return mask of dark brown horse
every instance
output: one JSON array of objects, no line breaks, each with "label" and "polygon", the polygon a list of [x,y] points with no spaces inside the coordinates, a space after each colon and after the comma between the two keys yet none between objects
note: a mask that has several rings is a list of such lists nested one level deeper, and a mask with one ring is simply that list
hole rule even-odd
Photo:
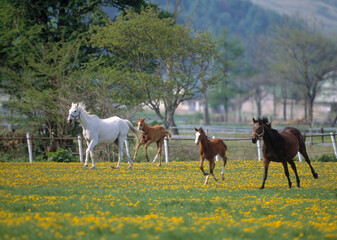
[{"label": "dark brown horse", "polygon": [[[218,154],[222,157],[223,161],[223,165],[221,173],[222,180],[224,180],[224,174],[225,166],[227,162],[226,152],[227,148],[226,144],[220,139],[216,138],[217,139],[208,140],[208,139],[205,133],[202,128],[199,129],[195,128],[196,134],[195,143],[197,146],[200,142],[199,155],[200,153],[200,163],[199,167],[202,172],[206,176],[205,185],[207,185],[208,181],[210,175],[212,175],[216,182],[217,180],[215,177],[213,172],[215,167],[215,163],[214,159]],[[206,158],[209,162],[209,169],[210,173],[205,172],[203,167],[203,163]]]},{"label": "dark brown horse", "polygon": [[171,135],[164,127],[157,125],[156,125],[152,127],[148,126],[145,122],[145,118],[138,118],[137,128],[141,131],[141,136],[142,134],[141,140],[138,144],[136,148],[136,151],[134,156],[134,160],[135,160],[140,146],[145,144],[145,149],[147,162],[149,162],[148,154],[147,152],[147,148],[151,143],[155,142],[157,146],[157,153],[153,161],[153,163],[155,163],[159,156],[159,164],[156,166],[161,166],[161,156],[162,146],[164,142],[166,135],[168,135],[170,140],[171,139]]},{"label": "dark brown horse", "polygon": [[291,188],[292,184],[290,180],[287,162],[289,163],[293,170],[296,176],[297,183],[297,187],[300,187],[300,182],[297,171],[296,166],[293,159],[299,151],[305,159],[308,164],[310,168],[314,178],[318,178],[317,174],[312,167],[307,153],[304,139],[301,133],[297,128],[287,127],[278,131],[272,128],[271,124],[265,116],[264,118],[256,120],[253,117],[252,142],[256,143],[258,139],[263,138],[263,149],[262,147],[263,155],[264,173],[262,185],[260,189],[264,189],[265,183],[267,176],[269,164],[271,161],[276,162],[280,162],[283,164],[284,170],[288,180],[289,188]]}]

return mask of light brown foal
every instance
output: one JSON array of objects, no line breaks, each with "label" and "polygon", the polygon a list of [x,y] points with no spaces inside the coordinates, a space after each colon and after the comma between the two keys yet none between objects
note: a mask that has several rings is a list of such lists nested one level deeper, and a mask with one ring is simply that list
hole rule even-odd
[{"label": "light brown foal", "polygon": [[[207,185],[208,181],[210,175],[212,175],[216,182],[217,180],[213,173],[215,166],[214,158],[219,154],[222,157],[223,161],[223,165],[221,173],[222,180],[224,180],[224,174],[225,166],[227,162],[226,152],[227,148],[226,144],[220,139],[216,138],[217,139],[208,140],[208,139],[205,133],[202,128],[199,129],[195,128],[196,133],[195,144],[200,144],[199,152],[200,156],[200,163],[199,167],[202,172],[206,176],[205,185]],[[203,167],[203,163],[206,158],[209,162],[209,165],[210,173],[205,172]]]},{"label": "light brown foal", "polygon": [[148,154],[147,152],[147,148],[151,143],[155,142],[157,147],[157,153],[153,161],[154,164],[159,157],[159,164],[156,166],[161,166],[161,156],[162,146],[164,142],[166,135],[168,135],[170,140],[171,139],[171,135],[164,127],[157,125],[156,125],[152,127],[148,126],[145,122],[145,118],[138,118],[137,128],[141,131],[142,137],[136,148],[134,159],[135,160],[140,146],[145,144],[145,150],[147,162],[149,162]]}]

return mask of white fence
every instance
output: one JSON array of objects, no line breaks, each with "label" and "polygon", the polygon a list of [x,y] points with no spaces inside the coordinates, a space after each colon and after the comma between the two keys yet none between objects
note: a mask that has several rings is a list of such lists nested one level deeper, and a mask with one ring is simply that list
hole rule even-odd
[{"label": "white fence", "polygon": [[[334,153],[337,159],[337,150],[335,138],[336,133],[331,132],[328,134],[318,134],[304,135],[311,140],[308,142],[310,143],[306,142],[306,144],[312,144],[312,138],[315,137],[321,137],[330,136],[331,138],[331,144],[329,143],[328,145],[332,146]],[[27,133],[26,137],[30,163],[34,162],[33,161],[33,154],[31,137],[29,133]],[[78,149],[80,162],[83,162],[83,156],[82,137],[80,136],[79,135],[77,139],[78,143]],[[167,136],[164,141],[164,149],[165,161],[169,163],[169,152],[168,150],[169,146],[169,142],[167,138]],[[249,138],[242,138],[238,137],[236,138],[220,137],[216,137],[219,138],[225,141],[225,142],[232,141],[251,141],[251,139]],[[194,140],[194,136],[192,135],[188,135],[182,136],[178,135],[174,135],[173,137],[172,135],[172,140]],[[258,140],[256,146],[257,153],[258,159],[260,162],[262,159],[262,153],[261,148],[262,150],[262,145],[260,140]],[[298,153],[298,154],[299,161],[303,161],[300,153]],[[129,146],[128,145],[128,140],[125,140],[125,145]],[[241,129],[240,132],[244,132]],[[213,139],[216,136],[212,136]],[[218,160],[218,157],[215,159]],[[236,128],[235,131],[237,130]]]}]

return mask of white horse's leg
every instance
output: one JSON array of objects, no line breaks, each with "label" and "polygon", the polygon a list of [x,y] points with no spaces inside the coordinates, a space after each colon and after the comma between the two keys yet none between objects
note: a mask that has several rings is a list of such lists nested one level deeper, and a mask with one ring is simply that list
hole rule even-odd
[{"label": "white horse's leg", "polygon": [[86,141],[87,145],[86,153],[86,157],[84,167],[88,167],[89,155],[90,151],[89,148],[90,142],[88,141]]},{"label": "white horse's leg", "polygon": [[129,147],[129,143],[127,139],[125,139],[125,143],[126,155],[127,156],[129,165],[128,168],[131,169],[133,165],[133,161],[131,160]]},{"label": "white horse's leg", "polygon": [[123,153],[124,151],[123,147],[124,143],[124,139],[120,138],[118,138],[118,147],[119,153],[117,166],[113,168],[120,169],[120,164],[123,157]]},{"label": "white horse's leg", "polygon": [[95,164],[94,155],[93,150],[95,146],[96,146],[98,141],[95,139],[93,139],[88,146],[87,150],[86,151],[86,159],[85,166],[88,166],[88,162],[89,154],[89,152],[92,160],[92,166],[89,168],[92,169],[96,167]]}]

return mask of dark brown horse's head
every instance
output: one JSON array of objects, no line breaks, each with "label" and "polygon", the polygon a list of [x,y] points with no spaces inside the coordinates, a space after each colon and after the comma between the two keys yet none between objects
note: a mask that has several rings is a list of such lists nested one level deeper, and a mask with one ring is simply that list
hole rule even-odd
[{"label": "dark brown horse's head", "polygon": [[271,122],[270,124],[267,117],[263,117],[262,119],[258,118],[256,121],[254,117],[252,120],[254,124],[252,130],[252,136],[251,136],[253,144],[254,143],[258,142],[256,141],[258,140],[264,136],[265,131],[265,127],[271,128]]},{"label": "dark brown horse's head", "polygon": [[196,132],[195,136],[196,136],[195,140],[195,144],[198,145],[201,140],[206,137],[206,135],[202,127],[198,128],[200,129],[194,128]]},{"label": "dark brown horse's head", "polygon": [[138,118],[138,121],[137,126],[138,130],[143,131],[145,124],[145,118]]}]

